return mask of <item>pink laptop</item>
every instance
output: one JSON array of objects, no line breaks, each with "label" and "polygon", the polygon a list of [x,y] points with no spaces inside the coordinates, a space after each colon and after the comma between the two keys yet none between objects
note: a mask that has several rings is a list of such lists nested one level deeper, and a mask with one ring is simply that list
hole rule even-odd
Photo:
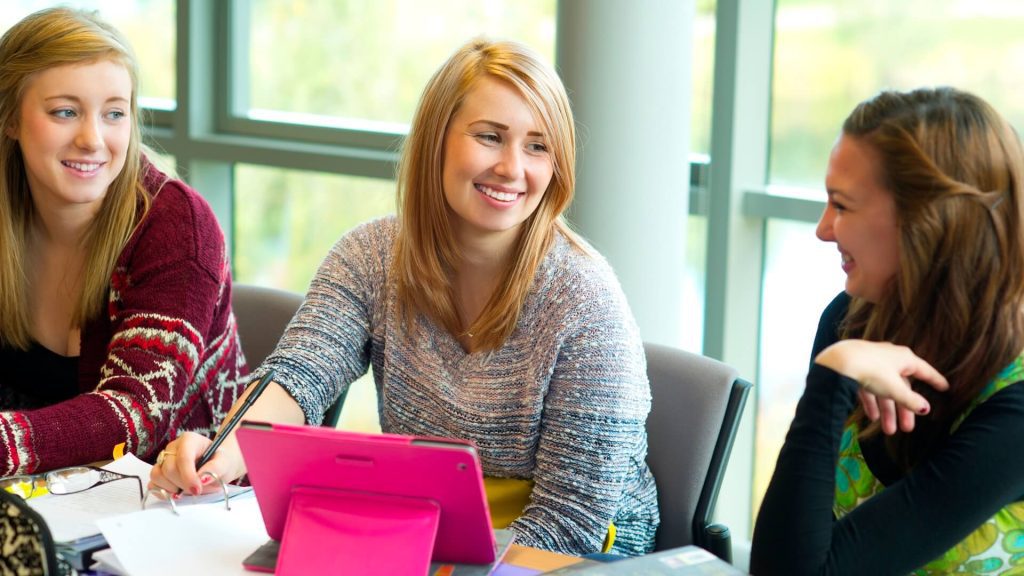
[{"label": "pink laptop", "polygon": [[349,432],[323,427],[242,422],[236,434],[269,536],[282,542],[276,568],[277,575],[323,573],[396,574],[426,574],[431,560],[448,563],[487,564],[495,561],[495,542],[484,492],[482,472],[473,443],[451,439]]}]

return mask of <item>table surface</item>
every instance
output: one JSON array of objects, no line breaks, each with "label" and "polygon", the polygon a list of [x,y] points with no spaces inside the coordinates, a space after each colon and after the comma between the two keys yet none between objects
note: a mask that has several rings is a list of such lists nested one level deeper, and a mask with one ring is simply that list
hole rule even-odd
[{"label": "table surface", "polygon": [[580,558],[514,544],[513,544],[503,559],[502,564],[507,564],[523,568],[538,570],[543,572],[554,570],[579,562]]}]

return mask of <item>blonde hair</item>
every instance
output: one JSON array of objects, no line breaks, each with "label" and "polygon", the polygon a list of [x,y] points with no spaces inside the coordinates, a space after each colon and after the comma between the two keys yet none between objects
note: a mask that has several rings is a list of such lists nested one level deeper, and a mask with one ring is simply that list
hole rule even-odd
[{"label": "blonde hair", "polygon": [[103,313],[108,295],[110,278],[117,260],[135,227],[148,209],[149,197],[142,185],[142,154],[138,102],[138,67],[134,53],[120,33],[93,13],[61,7],[41,10],[28,16],[9,29],[0,40],[0,218],[0,343],[23,349],[30,345],[30,302],[28,242],[35,211],[28,185],[26,170],[19,144],[9,133],[17,124],[23,95],[36,73],[58,66],[84,64],[108,60],[124,65],[130,76],[132,85],[130,108],[131,133],[124,167],[109,187],[98,212],[83,237],[86,256],[82,270],[81,292],[72,313],[72,325],[78,327]]},{"label": "blonde hair", "polygon": [[481,314],[466,331],[475,335],[470,350],[499,348],[515,328],[519,314],[538,267],[559,232],[578,248],[582,245],[564,221],[563,213],[572,200],[575,183],[576,133],[568,98],[559,76],[530,49],[516,42],[475,39],[462,46],[438,69],[425,87],[403,148],[398,175],[398,212],[400,223],[392,272],[397,288],[398,302],[408,322],[417,311],[428,315],[455,336],[463,332],[454,301],[451,273],[460,263],[461,253],[454,239],[442,181],[445,136],[449,123],[469,92],[481,78],[494,78],[514,87],[527,102],[544,131],[553,165],[553,177],[535,212],[523,223],[510,263]]},{"label": "blonde hair", "polygon": [[905,468],[913,465],[939,440],[947,436],[953,422],[991,379],[1024,350],[1024,153],[1014,129],[989,105],[977,96],[951,88],[882,93],[858,105],[844,123],[843,133],[877,150],[883,186],[892,193],[898,214],[900,268],[884,296],[876,303],[853,299],[843,335],[905,344],[943,373],[950,382],[950,391],[935,395],[928,386],[914,385],[917,390],[929,397],[933,409],[930,418],[919,420],[912,435],[900,434],[887,441],[890,452]]}]

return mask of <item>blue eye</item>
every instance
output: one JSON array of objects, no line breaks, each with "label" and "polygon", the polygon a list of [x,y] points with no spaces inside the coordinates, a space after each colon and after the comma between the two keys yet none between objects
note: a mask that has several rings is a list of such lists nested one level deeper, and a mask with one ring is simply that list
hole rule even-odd
[{"label": "blue eye", "polygon": [[119,110],[114,110],[107,113],[107,118],[111,120],[119,120],[127,116],[123,111]]},{"label": "blue eye", "polygon": [[494,133],[488,132],[486,133],[479,133],[475,135],[475,138],[486,143],[499,143],[500,139],[498,135]]},{"label": "blue eye", "polygon": [[72,118],[76,115],[74,111],[70,109],[59,109],[51,112],[51,116],[52,115],[59,118],[66,119]]},{"label": "blue eye", "polygon": [[536,153],[545,153],[549,151],[545,143],[535,142],[528,145],[528,151]]}]

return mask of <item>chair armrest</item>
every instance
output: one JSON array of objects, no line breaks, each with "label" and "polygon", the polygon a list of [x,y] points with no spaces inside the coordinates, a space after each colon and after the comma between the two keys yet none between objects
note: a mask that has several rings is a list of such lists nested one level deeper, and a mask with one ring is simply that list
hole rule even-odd
[{"label": "chair armrest", "polygon": [[707,549],[716,556],[732,565],[732,554],[731,535],[728,527],[723,524],[717,523],[705,526],[705,540],[707,544]]}]

